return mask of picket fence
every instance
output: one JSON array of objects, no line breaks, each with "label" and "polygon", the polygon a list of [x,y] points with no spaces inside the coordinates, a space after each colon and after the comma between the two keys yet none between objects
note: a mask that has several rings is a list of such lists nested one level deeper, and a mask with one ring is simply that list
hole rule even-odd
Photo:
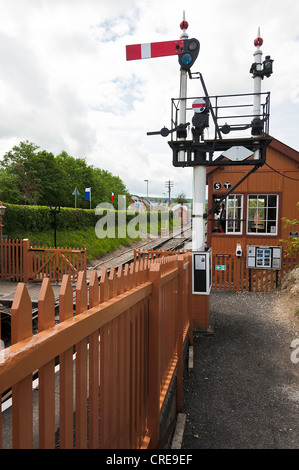
[{"label": "picket fence", "polygon": [[[212,288],[216,290],[220,290],[224,291],[229,290],[238,291],[261,292],[266,292],[275,289],[286,274],[291,270],[299,263],[298,256],[293,256],[282,258],[282,265],[280,270],[274,269],[255,269],[246,267],[246,259],[232,255],[228,257],[223,257],[213,256],[213,261],[212,270],[213,274],[212,279]],[[225,269],[219,269],[220,266]]]},{"label": "picket fence", "polygon": [[[2,394],[12,388],[12,448],[32,448],[37,436],[38,448],[93,448],[112,449],[157,448],[161,439],[160,419],[170,385],[176,375],[176,405],[178,413],[182,410],[183,378],[183,346],[185,341],[192,341],[192,331],[189,318],[189,290],[190,258],[187,254],[148,262],[133,263],[117,270],[112,266],[108,277],[106,268],[102,271],[100,283],[94,270],[87,287],[85,271],[79,273],[76,289],[76,304],[73,312],[73,293],[69,274],[63,276],[59,297],[59,320],[55,318],[54,293],[49,279],[43,279],[38,304],[38,333],[32,335],[32,305],[25,284],[19,282],[11,310],[11,346],[0,351],[0,390]],[[59,439],[56,430],[55,419],[58,411],[55,405],[55,366],[59,365]],[[38,373],[38,410],[33,410],[32,373]],[[38,415],[38,423],[33,417]]]},{"label": "picket fence", "polygon": [[76,281],[79,271],[84,271],[86,268],[86,249],[54,248],[34,247],[30,246],[30,242],[27,238],[22,240],[4,240],[0,241],[0,280],[20,282],[42,281],[45,277],[53,281],[61,282],[64,274],[70,274],[72,282]]},{"label": "picket fence", "polygon": [[27,243],[22,240],[6,240],[2,239],[4,240],[0,240],[0,280],[19,281],[23,281],[24,275],[24,247]]},{"label": "picket fence", "polygon": [[[246,258],[233,255],[212,255],[212,289],[217,290],[261,292],[267,292],[277,287],[285,275],[297,265],[299,264],[299,258],[297,254],[286,257],[282,257],[282,265],[280,270],[268,269],[254,269],[246,267]],[[141,260],[151,260],[188,253],[186,250],[169,251],[163,250],[134,249],[134,261],[135,263]]]}]

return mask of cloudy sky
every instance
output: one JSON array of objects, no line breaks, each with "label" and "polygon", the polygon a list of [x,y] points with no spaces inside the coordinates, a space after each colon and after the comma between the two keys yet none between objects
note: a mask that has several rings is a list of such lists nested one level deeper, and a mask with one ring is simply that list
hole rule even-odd
[{"label": "cloudy sky", "polygon": [[[131,193],[146,194],[145,178],[149,180],[149,195],[162,196],[166,192],[165,181],[173,181],[173,197],[182,191],[191,198],[192,170],[172,167],[172,154],[166,139],[160,136],[146,136],[147,132],[170,126],[171,99],[179,96],[179,65],[176,57],[169,57],[126,62],[125,45],[180,39],[181,33],[179,26],[184,9],[189,23],[188,35],[200,40],[201,50],[192,71],[202,73],[210,95],[253,92],[253,81],[249,72],[253,60],[254,42],[259,25],[264,42],[262,49],[264,56],[269,54],[274,60],[274,74],[262,83],[263,91],[271,91],[271,110],[270,135],[298,150],[299,100],[299,0],[211,0],[207,1],[187,0],[0,0],[0,157],[23,140],[28,140],[57,155],[63,150],[75,157],[86,158],[88,163],[120,176]],[[188,80],[188,96],[202,96],[203,92],[198,80]]]}]

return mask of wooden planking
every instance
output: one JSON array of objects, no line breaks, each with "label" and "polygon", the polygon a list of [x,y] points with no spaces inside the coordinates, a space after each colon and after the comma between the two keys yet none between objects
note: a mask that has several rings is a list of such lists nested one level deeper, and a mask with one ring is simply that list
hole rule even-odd
[{"label": "wooden planking", "polygon": [[[89,448],[93,449],[97,449],[99,445],[99,331],[98,329],[89,336]],[[89,286],[89,309],[99,305],[99,284],[96,270],[94,270],[91,275]]]},{"label": "wooden planking", "polygon": [[41,281],[45,278],[49,278],[52,281],[61,281],[64,274],[70,274],[73,282],[77,279],[78,274],[80,270],[84,271],[86,268],[86,249],[51,248],[33,247],[29,247],[29,240],[2,240],[0,243],[0,280],[17,281],[21,281],[28,282],[28,280]]},{"label": "wooden planking", "polygon": [[[80,342],[76,343],[76,449],[83,449],[87,448],[87,369],[88,371],[87,362],[87,337],[84,337]],[[76,290],[76,316],[87,310],[87,295],[86,272],[84,271],[79,272]]]},{"label": "wooden planking", "polygon": [[[100,420],[100,448],[145,448],[154,444],[155,440],[149,427],[158,429],[161,409],[170,381],[175,373],[179,355],[182,348],[178,346],[182,333],[178,336],[176,331],[184,331],[187,321],[186,312],[178,313],[179,272],[175,258],[156,263],[140,261],[135,269],[133,265],[111,270],[109,277],[103,272],[99,286],[95,271],[91,277],[89,291],[89,305],[85,272],[79,273],[76,291],[76,309],[73,313],[73,294],[69,274],[63,276],[59,299],[59,324],[54,325],[54,298],[49,279],[43,281],[39,299],[39,332],[34,336],[25,319],[32,309],[26,286],[20,285],[14,303],[14,339],[18,342],[6,350],[6,361],[0,371],[2,387],[6,387],[13,376],[19,388],[32,370],[38,369],[41,380],[40,397],[40,447],[45,448],[54,448],[54,417],[55,411],[53,379],[54,358],[59,355],[60,367],[60,448],[72,448],[75,442],[77,448],[87,447],[87,376],[89,371],[89,448],[99,448],[99,416]],[[153,292],[152,284],[148,279],[152,265],[160,270],[160,279],[158,307],[158,330],[154,331],[151,319]],[[73,414],[74,393],[73,374],[73,344],[76,344],[76,428],[74,441]],[[156,415],[149,416],[152,400],[150,392],[150,378],[155,375],[157,387]],[[150,373],[151,358],[149,352],[156,340],[158,345],[157,367]],[[32,426],[32,414],[26,399],[26,426]],[[189,273],[187,255],[183,264],[183,273]],[[100,416],[95,412],[99,407],[99,368],[101,389],[100,398]],[[185,289],[187,293],[188,277],[181,281]],[[89,355],[85,354],[88,337],[90,346]],[[26,433],[27,444],[30,448],[30,433]],[[183,323],[180,327],[173,324],[181,319]],[[26,387],[31,391],[31,378]],[[101,340],[99,358],[99,327]],[[15,438],[16,447],[21,445]],[[19,404],[15,400],[17,412]],[[45,406],[49,398],[49,407]],[[28,311],[24,318],[24,310]]]},{"label": "wooden planking", "polygon": [[[32,373],[16,383],[12,380],[12,433],[13,447],[16,449],[29,449],[33,447],[33,414],[32,391]],[[13,303],[11,309],[11,343],[15,344],[23,340],[32,336],[32,304],[25,284],[19,283],[17,287]]]},{"label": "wooden planking", "polygon": [[[60,448],[64,449],[73,448],[73,347],[67,348],[67,350],[60,354],[59,360],[60,366]],[[73,317],[73,293],[69,275],[64,275],[62,281],[59,297],[59,321],[61,323]]]},{"label": "wooden planking", "polygon": [[[39,448],[44,449],[55,449],[55,360],[53,359],[40,368],[38,376],[39,378]],[[42,284],[38,302],[38,332],[43,331],[54,326],[55,324],[55,300],[53,290],[49,279],[44,279]]]},{"label": "wooden planking", "polygon": [[0,243],[0,280],[15,281],[24,281],[23,272],[23,262],[24,240],[2,240]]}]

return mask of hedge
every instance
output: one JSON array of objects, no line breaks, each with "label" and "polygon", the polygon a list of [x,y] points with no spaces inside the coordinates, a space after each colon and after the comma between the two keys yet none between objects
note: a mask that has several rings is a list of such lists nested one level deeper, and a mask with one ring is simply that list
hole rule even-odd
[{"label": "hedge", "polygon": [[[17,205],[8,203],[3,203],[7,208],[3,220],[4,227],[3,232],[10,238],[11,235],[15,235],[19,232],[29,231],[40,232],[44,232],[53,229],[54,217],[48,206]],[[101,215],[97,215],[95,209],[78,209],[62,207],[56,217],[57,230],[82,230],[89,226],[95,227],[98,220],[107,214],[106,209]],[[139,214],[138,212],[126,212],[126,224]],[[117,226],[119,213],[115,210],[115,222]],[[147,214],[147,222],[150,223],[150,211]],[[158,212],[158,220],[161,221],[161,212]],[[172,218],[172,212],[170,217]]]}]

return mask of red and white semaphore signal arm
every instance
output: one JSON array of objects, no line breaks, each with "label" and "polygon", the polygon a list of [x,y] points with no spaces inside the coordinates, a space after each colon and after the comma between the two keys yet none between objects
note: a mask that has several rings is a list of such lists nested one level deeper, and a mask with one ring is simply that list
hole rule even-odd
[{"label": "red and white semaphore signal arm", "polygon": [[127,61],[130,60],[146,59],[167,56],[183,54],[184,50],[184,40],[177,40],[175,41],[169,41],[148,43],[131,45],[126,45],[126,57]]}]

